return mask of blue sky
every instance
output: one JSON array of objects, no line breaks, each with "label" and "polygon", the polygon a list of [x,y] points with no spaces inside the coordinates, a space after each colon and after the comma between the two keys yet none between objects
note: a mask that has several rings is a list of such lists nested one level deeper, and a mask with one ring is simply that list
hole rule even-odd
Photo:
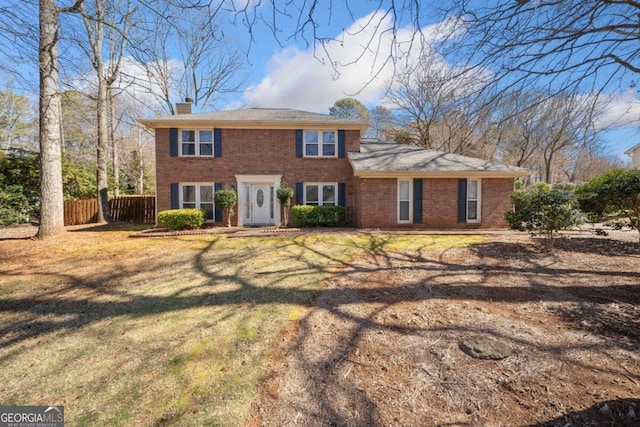
[{"label": "blue sky", "polygon": [[[345,9],[343,1],[321,2],[323,6],[332,5],[333,9],[325,8],[314,12],[317,36],[333,40],[329,43],[313,45],[314,39],[311,26],[307,26],[306,32],[293,36],[299,17],[294,5],[289,5],[284,14],[277,15],[277,41],[267,24],[258,19],[252,28],[254,39],[249,50],[248,32],[239,15],[233,23],[231,14],[224,17],[225,32],[233,38],[248,55],[247,71],[249,76],[245,90],[236,96],[230,96],[217,106],[222,109],[248,107],[286,107],[324,113],[340,98],[353,97],[371,107],[382,103],[385,86],[392,77],[393,68],[384,62],[391,46],[390,33],[383,31],[392,26],[391,17],[371,16],[379,1],[358,0],[349,2],[350,10]],[[614,154],[626,159],[623,152],[640,141],[640,100],[636,91],[630,91],[621,88],[619,93],[610,94],[612,101],[609,109],[602,117],[597,126],[610,129],[600,135],[609,143]],[[435,17],[426,7],[421,14],[424,34],[427,42],[438,40]],[[412,33],[404,24],[408,16],[397,16],[400,23],[396,40],[401,50],[408,52]],[[269,21],[273,15],[271,2],[263,0],[257,10],[258,17]],[[23,73],[31,75],[30,79],[37,83],[37,70],[31,72],[26,66]],[[363,46],[373,40],[374,45],[363,54]],[[371,21],[378,22],[377,33],[372,33]],[[330,66],[325,50],[331,54],[335,67]],[[236,0],[237,4],[246,1],[255,5],[259,0]],[[27,90],[14,86],[17,93],[26,94]],[[4,90],[2,79],[0,74],[0,90]]]},{"label": "blue sky", "polygon": [[[359,31],[370,20],[377,2],[357,1],[349,12],[337,9],[331,11],[325,10],[316,17],[318,36],[342,41],[329,43],[324,46],[307,46],[302,37],[288,38],[294,31],[297,15],[289,19],[279,16],[278,22],[280,46],[267,26],[259,23],[254,26],[255,40],[249,52],[250,76],[247,87],[243,94],[230,100],[223,108],[236,108],[249,106],[264,107],[286,107],[326,113],[336,100],[348,96],[356,98],[369,107],[382,103],[385,85],[392,76],[392,68],[381,63],[385,54],[376,56],[373,52],[362,55],[362,45],[368,41],[371,33]],[[640,100],[636,91],[621,86],[620,92],[608,94],[611,103],[596,125],[603,130],[599,134],[610,146],[614,154],[626,160],[625,151],[640,141]],[[381,30],[386,25],[391,25],[390,18],[382,19],[376,38],[385,53],[389,50],[389,40]],[[438,39],[433,27],[439,23],[425,17],[427,26],[423,27],[427,41]],[[242,42],[247,43],[247,34],[245,26],[239,25],[229,31]],[[411,33],[407,27],[401,27],[397,35],[398,41],[408,43]],[[338,61],[337,70],[329,65],[323,47]],[[357,59],[358,63],[354,65],[344,65]],[[313,36],[306,34],[308,40],[313,43]],[[332,2],[336,7],[342,2]]]}]

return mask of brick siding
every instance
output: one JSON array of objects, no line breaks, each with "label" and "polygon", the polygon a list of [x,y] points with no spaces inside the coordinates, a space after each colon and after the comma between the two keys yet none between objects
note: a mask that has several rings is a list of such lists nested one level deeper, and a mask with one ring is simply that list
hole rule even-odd
[{"label": "brick siding", "polygon": [[355,185],[357,194],[355,216],[357,226],[364,228],[407,228],[452,229],[495,228],[508,226],[502,214],[512,207],[508,196],[513,190],[514,182],[513,178],[482,178],[482,188],[481,223],[458,223],[458,206],[457,202],[458,186],[458,178],[424,178],[423,184],[422,223],[399,224],[397,220],[397,179],[393,178],[378,179],[356,178]]},{"label": "brick siding", "polygon": [[[345,201],[347,212],[354,211],[353,171],[347,158],[297,158],[295,150],[295,130],[222,129],[222,158],[192,157],[171,157],[169,149],[169,128],[156,129],[156,179],[157,211],[171,209],[170,183],[209,182],[223,183],[237,190],[236,174],[259,175],[282,175],[282,181],[293,187],[296,182],[345,182]],[[345,146],[347,151],[359,150],[359,131],[346,130],[345,135]],[[234,217],[232,223],[237,224],[237,218]]]},{"label": "brick siding", "polygon": [[[237,190],[236,174],[247,175],[282,175],[282,181],[295,188],[295,182],[340,182],[345,184],[345,204],[348,220],[352,220],[356,226],[366,228],[415,228],[440,229],[491,228],[507,226],[502,214],[511,207],[509,195],[513,190],[513,178],[482,178],[481,223],[458,223],[457,208],[458,178],[423,178],[422,224],[397,224],[397,178],[354,178],[352,169],[347,158],[297,158],[295,150],[295,130],[222,129],[222,158],[171,157],[169,149],[169,128],[156,129],[156,178],[157,212],[171,208],[170,183],[211,182],[226,184]],[[359,151],[359,131],[345,131],[346,151]],[[237,216],[233,217],[232,224],[237,224]]]}]

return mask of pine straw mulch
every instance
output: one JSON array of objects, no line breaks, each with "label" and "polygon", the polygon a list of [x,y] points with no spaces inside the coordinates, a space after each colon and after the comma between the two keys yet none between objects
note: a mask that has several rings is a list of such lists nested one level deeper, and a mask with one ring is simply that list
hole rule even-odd
[{"label": "pine straw mulch", "polygon": [[[521,235],[504,235],[475,246],[418,253],[378,252],[356,260],[328,282],[304,317],[291,322],[269,360],[270,373],[255,404],[248,425],[281,426],[559,426],[640,425],[640,247],[636,242],[586,236],[558,240],[555,250],[547,251],[540,241]],[[473,335],[482,335],[512,346],[514,355],[500,361],[473,359],[460,350],[459,341]]]}]

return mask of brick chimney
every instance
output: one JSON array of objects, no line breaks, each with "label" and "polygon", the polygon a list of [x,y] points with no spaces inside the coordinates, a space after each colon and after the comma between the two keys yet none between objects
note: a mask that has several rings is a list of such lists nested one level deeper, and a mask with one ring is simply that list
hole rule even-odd
[{"label": "brick chimney", "polygon": [[190,98],[185,98],[185,102],[182,102],[176,103],[176,114],[191,114],[192,110],[191,111],[192,103],[192,99]]}]

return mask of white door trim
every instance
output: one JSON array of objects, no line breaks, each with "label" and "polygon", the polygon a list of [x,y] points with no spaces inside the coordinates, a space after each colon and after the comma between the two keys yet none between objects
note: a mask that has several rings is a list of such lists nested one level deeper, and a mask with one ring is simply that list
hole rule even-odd
[{"label": "white door trim", "polygon": [[[235,176],[237,183],[238,205],[238,226],[242,226],[250,222],[251,214],[250,199],[248,202],[246,195],[246,188],[250,187],[250,197],[253,197],[251,186],[254,185],[274,186],[274,194],[280,186],[282,175],[241,175],[239,174]],[[273,225],[279,226],[281,220],[279,200],[274,195],[274,212]]]}]

